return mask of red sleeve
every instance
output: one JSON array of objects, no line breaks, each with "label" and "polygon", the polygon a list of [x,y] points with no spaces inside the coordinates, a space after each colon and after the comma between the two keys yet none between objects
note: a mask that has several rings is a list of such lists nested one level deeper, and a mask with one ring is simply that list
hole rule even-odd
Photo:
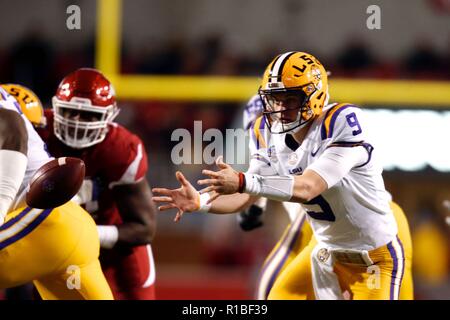
[{"label": "red sleeve", "polygon": [[146,174],[148,167],[146,150],[143,143],[140,138],[130,132],[122,127],[118,126],[113,128],[113,132],[103,144],[104,150],[103,156],[108,156],[104,158],[104,175],[108,183],[109,189],[117,185],[134,183],[140,181]]}]

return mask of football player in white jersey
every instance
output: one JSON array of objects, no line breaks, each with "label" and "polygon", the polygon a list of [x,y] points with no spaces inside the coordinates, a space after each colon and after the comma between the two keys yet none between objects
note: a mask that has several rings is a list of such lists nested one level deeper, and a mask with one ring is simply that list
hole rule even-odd
[{"label": "football player in white jersey", "polygon": [[304,249],[277,279],[269,295],[269,299],[288,299],[304,296],[305,284],[312,281],[315,295],[317,299],[344,299],[342,292],[347,292],[347,299],[398,299],[405,266],[405,255],[401,239],[397,235],[398,227],[389,204],[390,197],[385,189],[382,177],[382,168],[376,157],[376,149],[367,141],[363,112],[352,104],[328,104],[328,87],[327,74],[321,63],[312,55],[302,52],[288,52],[279,55],[270,63],[265,72],[259,93],[264,103],[264,117],[254,123],[259,129],[253,138],[255,148],[247,173],[237,172],[219,158],[217,162],[220,171],[202,170],[209,179],[199,180],[199,185],[209,185],[198,193],[179,171],[176,175],[181,184],[181,188],[174,190],[155,188],[154,192],[161,194],[153,200],[166,203],[159,210],[177,208],[176,222],[180,219],[183,213],[200,210],[219,214],[236,212],[252,203],[260,197],[281,201],[300,202],[308,214],[308,220],[314,232],[316,243],[312,242]]},{"label": "football player in white jersey", "polygon": [[[73,202],[69,202],[57,208],[41,209],[28,207],[25,202],[26,188],[36,170],[52,159],[45,150],[45,145],[30,122],[22,112],[19,104],[4,88],[0,88],[0,266],[0,289],[14,287],[33,281],[42,299],[113,299],[112,293],[101,270],[99,260],[99,242],[95,224],[89,214]],[[78,271],[78,279],[71,278]]]},{"label": "football player in white jersey", "polygon": [[[278,206],[271,206],[270,214],[273,210],[284,211],[289,215],[291,222],[286,228],[282,236],[265,261],[262,267],[258,280],[256,294],[256,299],[262,300],[267,299],[269,293],[274,283],[277,278],[303,249],[307,246],[310,241],[315,242],[310,225],[305,219],[305,212],[303,208],[299,208],[299,204],[291,202],[279,202]],[[390,205],[395,217],[399,230],[398,234],[403,241],[406,256],[410,257],[406,260],[404,277],[399,296],[400,300],[409,300],[413,299],[413,286],[411,265],[412,253],[412,242],[408,223],[405,215],[402,209],[395,203],[391,201]],[[250,230],[263,224],[263,214],[267,202],[267,198],[261,198],[247,209],[241,212],[238,217],[241,227],[245,230]],[[255,126],[255,122],[263,113],[263,103],[259,95],[254,95],[248,102],[245,108],[243,116],[244,127],[250,131],[250,136],[253,137],[260,135],[259,128],[262,124]],[[300,298],[305,299],[315,299],[314,292],[312,288],[312,282],[305,286],[305,294]],[[253,154],[258,150],[254,150],[255,141],[250,141],[249,147]],[[278,202],[270,201],[273,205]]]},{"label": "football player in white jersey", "polygon": [[[3,182],[0,192],[0,219],[4,219],[10,207],[15,208],[19,206],[19,202],[23,201],[27,184],[37,169],[50,160],[50,157],[45,150],[44,144],[30,123],[22,113],[19,103],[2,88],[0,90],[0,107],[2,127],[3,131],[1,136],[3,143],[1,153],[2,182]],[[16,133],[16,135],[11,134]]]},{"label": "football player in white jersey", "polygon": [[[299,204],[291,202],[280,202],[261,198],[245,210],[240,212],[238,216],[239,224],[243,230],[250,231],[263,225],[264,212],[268,211],[272,214],[287,214],[290,222],[286,227],[282,235],[265,260],[258,275],[258,280],[256,284],[255,297],[258,300],[266,300],[271,289],[276,279],[290,263],[302,250],[309,242],[312,236],[312,231],[306,220],[306,212]],[[264,110],[262,101],[259,95],[255,94],[246,104],[243,114],[243,128],[249,132],[249,136],[253,137],[257,135],[257,131],[259,127],[254,125],[256,121],[260,118]],[[254,141],[250,141],[249,146],[250,152],[254,154]],[[308,297],[313,298],[313,292],[309,292]]]}]

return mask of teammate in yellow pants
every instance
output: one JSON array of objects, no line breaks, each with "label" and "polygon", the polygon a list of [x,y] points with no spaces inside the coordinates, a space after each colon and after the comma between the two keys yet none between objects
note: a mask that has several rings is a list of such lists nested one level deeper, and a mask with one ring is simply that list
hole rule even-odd
[{"label": "teammate in yellow pants", "polygon": [[405,266],[402,284],[401,284],[399,300],[414,300],[414,289],[412,271],[412,264],[413,252],[411,235],[408,222],[404,213],[401,207],[395,202],[391,202],[391,208],[395,216],[398,227],[398,237],[401,241],[403,246],[405,259]]},{"label": "teammate in yellow pants", "polygon": [[[306,219],[306,212],[303,211],[298,213],[297,217],[286,228],[282,236],[265,260],[262,267],[258,280],[256,296],[257,300],[266,300],[271,289],[276,279],[297,256],[301,253],[314,237],[313,232]],[[311,288],[308,290],[308,296],[303,299],[314,299],[314,292],[311,284]]]},{"label": "teammate in yellow pants", "polygon": [[[280,240],[264,263],[260,277],[259,290],[266,293],[265,298],[274,299],[315,299],[311,271],[311,253],[317,243],[308,224],[305,220],[305,215],[301,213],[288,227]],[[368,290],[367,282],[372,273],[367,273],[366,267],[358,267],[336,263],[335,270],[341,280],[340,284],[343,291],[349,291],[351,299],[361,298],[366,299],[373,299],[381,296],[386,299],[390,299],[390,293],[380,292],[375,288]],[[398,235],[404,250],[404,263],[403,280],[400,287],[399,300],[410,300],[414,298],[412,272],[412,243],[408,223],[403,211],[396,203],[391,202],[391,208],[398,224]],[[374,250],[370,255],[375,264],[382,260],[390,260],[391,252],[387,246]],[[381,281],[390,281],[394,265],[390,266],[382,266],[380,270],[380,287],[392,289],[390,286],[382,285]],[[364,279],[356,278],[361,274],[365,275]],[[261,298],[260,292],[257,298]]]},{"label": "teammate in yellow pants", "polygon": [[57,208],[43,210],[23,206],[27,187],[36,171],[51,159],[42,140],[34,129],[31,123],[21,110],[20,105],[14,97],[0,87],[0,267],[0,289],[14,287],[34,280],[42,299],[113,299],[112,294],[102,272],[98,261],[99,251],[99,239],[95,223],[88,213],[74,203],[69,202]]},{"label": "teammate in yellow pants", "polygon": [[102,272],[98,259],[99,253],[99,242],[96,226],[90,215],[79,206],[72,202],[68,202],[62,206],[52,209],[43,210],[27,207],[16,210],[8,214],[5,222],[0,228],[0,288],[7,288],[33,281],[39,293],[44,300],[49,299],[113,299],[111,291]]}]

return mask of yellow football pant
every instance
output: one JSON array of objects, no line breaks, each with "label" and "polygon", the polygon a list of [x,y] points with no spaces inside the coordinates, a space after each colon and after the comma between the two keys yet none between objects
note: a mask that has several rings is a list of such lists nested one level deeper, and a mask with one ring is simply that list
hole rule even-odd
[{"label": "yellow football pant", "polygon": [[[288,225],[279,241],[265,260],[260,273],[256,290],[256,299],[261,300],[266,300],[271,289],[276,279],[286,268],[304,249],[310,242],[313,237],[313,232],[310,226],[306,220],[306,213],[299,213],[296,219]],[[314,299],[314,293],[312,289],[307,292],[313,296],[308,296],[309,299]]]},{"label": "yellow football pant", "polygon": [[68,202],[62,206],[52,209],[45,210],[26,207],[14,211],[8,214],[6,221],[0,228],[0,288],[8,288],[24,284],[33,281],[39,293],[43,299],[113,299],[112,293],[102,272],[99,261],[99,244],[98,235],[95,223],[88,213],[79,206],[72,202]]},{"label": "yellow football pant", "polygon": [[[270,290],[270,299],[315,299],[312,282],[311,267],[311,253],[317,243],[307,222],[298,223],[297,219],[287,227],[283,236],[264,263],[259,280],[257,294],[257,299],[267,299]],[[391,202],[391,206],[398,225],[398,237],[403,246],[404,262],[403,280],[401,284],[399,299],[404,300],[413,299],[413,285],[411,265],[412,261],[412,243],[408,223],[403,211],[396,203]],[[360,297],[366,299],[375,299],[380,297],[380,292],[372,289],[367,293],[367,282],[372,282],[375,272],[379,271],[379,281],[375,282],[373,286],[383,283],[384,287],[388,288],[385,283],[388,279],[388,273],[392,278],[393,265],[385,266],[379,270],[370,269],[358,270],[363,271],[365,278],[359,278],[363,283],[362,289],[358,289],[357,282],[347,276],[356,272],[347,265],[336,264],[336,272],[342,280],[343,290],[349,290],[347,283],[354,282],[353,289],[356,293],[362,290],[365,294],[353,294],[349,291],[351,298],[356,299]],[[376,262],[384,258],[392,261],[388,247],[372,253]],[[391,299],[384,292],[383,294],[386,299]]]},{"label": "yellow football pant", "polygon": [[398,228],[398,237],[402,243],[404,251],[405,261],[405,267],[404,272],[403,279],[400,290],[400,300],[414,300],[414,289],[412,271],[412,265],[413,253],[412,240],[408,222],[404,212],[400,206],[396,202],[391,202],[390,204],[396,220]]}]

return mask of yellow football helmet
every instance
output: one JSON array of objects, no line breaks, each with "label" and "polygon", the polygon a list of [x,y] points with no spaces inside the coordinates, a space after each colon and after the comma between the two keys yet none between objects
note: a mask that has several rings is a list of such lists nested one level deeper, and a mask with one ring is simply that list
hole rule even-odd
[{"label": "yellow football helmet", "polygon": [[299,130],[317,116],[321,114],[323,108],[328,102],[328,87],[327,72],[319,61],[313,56],[307,53],[294,51],[285,53],[279,55],[269,64],[264,73],[259,93],[263,102],[265,119],[272,133],[283,133],[292,131],[295,132]]},{"label": "yellow football helmet", "polygon": [[4,89],[17,100],[20,106],[21,110],[30,122],[36,127],[42,127],[46,125],[46,121],[42,104],[40,100],[34,92],[28,88],[17,84],[3,84],[0,86]]}]

